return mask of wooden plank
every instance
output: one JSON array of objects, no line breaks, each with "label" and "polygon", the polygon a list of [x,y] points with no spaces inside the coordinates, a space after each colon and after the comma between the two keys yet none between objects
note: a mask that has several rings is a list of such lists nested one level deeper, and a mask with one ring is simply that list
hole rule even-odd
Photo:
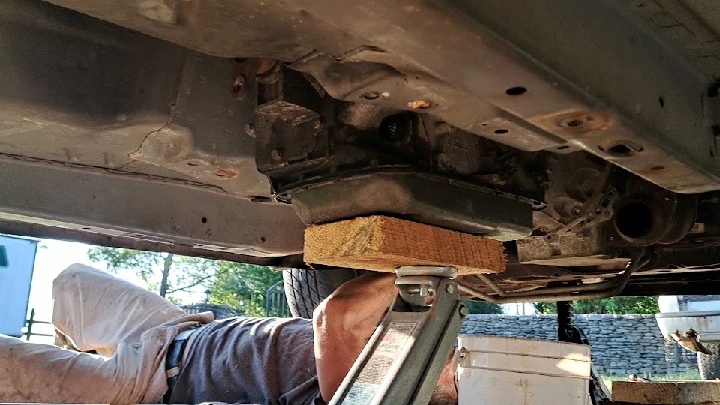
[{"label": "wooden plank", "polygon": [[331,266],[390,272],[401,266],[422,265],[452,266],[458,269],[459,274],[496,273],[505,271],[507,259],[501,242],[432,226],[395,218],[380,216],[371,216],[308,227],[305,232],[304,259],[309,265],[316,264]]},{"label": "wooden plank", "polygon": [[711,381],[640,381],[636,382],[624,381],[612,381],[612,399],[621,403],[648,405],[715,405],[720,404],[720,379]]}]

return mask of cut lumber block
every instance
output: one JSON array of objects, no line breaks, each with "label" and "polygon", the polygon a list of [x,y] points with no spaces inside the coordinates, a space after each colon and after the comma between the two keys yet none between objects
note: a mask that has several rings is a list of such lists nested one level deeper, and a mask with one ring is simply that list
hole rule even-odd
[{"label": "cut lumber block", "polygon": [[651,404],[656,405],[715,405],[720,404],[720,380],[710,381],[652,381],[648,382],[612,381],[612,395],[613,403],[641,405]]},{"label": "cut lumber block", "polygon": [[456,267],[459,274],[496,273],[505,271],[507,259],[501,242],[432,226],[385,216],[370,216],[307,227],[305,231],[304,259],[309,265],[318,264],[330,266],[390,272],[402,266],[424,265]]}]

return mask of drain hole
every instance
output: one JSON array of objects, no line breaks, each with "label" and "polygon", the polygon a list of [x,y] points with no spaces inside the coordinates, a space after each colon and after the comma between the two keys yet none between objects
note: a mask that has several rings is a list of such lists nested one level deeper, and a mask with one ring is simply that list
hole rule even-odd
[{"label": "drain hole", "polygon": [[364,93],[359,97],[366,99],[367,100],[374,100],[379,98],[380,96],[381,95],[377,92],[373,91],[369,91]]},{"label": "drain hole", "polygon": [[602,151],[616,157],[630,157],[643,150],[642,146],[626,141],[621,142],[617,142],[609,145],[610,146],[599,145],[598,148]]},{"label": "drain hole", "polygon": [[627,156],[631,155],[634,151],[634,149],[627,145],[623,144],[619,144],[614,146],[613,146],[606,152],[616,155],[620,155]]},{"label": "drain hole", "polygon": [[526,88],[522,86],[516,86],[514,87],[509,88],[504,92],[508,95],[514,96],[521,95],[527,92]]}]

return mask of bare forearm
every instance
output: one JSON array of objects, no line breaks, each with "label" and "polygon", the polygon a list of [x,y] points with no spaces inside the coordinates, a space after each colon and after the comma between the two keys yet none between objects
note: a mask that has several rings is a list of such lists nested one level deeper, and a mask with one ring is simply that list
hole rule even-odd
[{"label": "bare forearm", "polygon": [[324,399],[329,401],[376,328],[397,294],[394,284],[395,274],[373,274],[354,279],[338,288],[334,293],[319,305],[314,314],[315,350],[316,362],[321,391]]}]

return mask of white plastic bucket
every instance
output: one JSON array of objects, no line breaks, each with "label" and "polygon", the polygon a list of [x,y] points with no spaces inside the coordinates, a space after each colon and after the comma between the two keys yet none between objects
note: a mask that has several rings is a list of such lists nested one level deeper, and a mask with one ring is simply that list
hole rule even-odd
[{"label": "white plastic bucket", "polygon": [[459,405],[587,405],[589,401],[588,388],[591,364],[589,346],[570,343],[501,337],[459,336],[459,346],[466,354],[459,364],[458,375]]}]

